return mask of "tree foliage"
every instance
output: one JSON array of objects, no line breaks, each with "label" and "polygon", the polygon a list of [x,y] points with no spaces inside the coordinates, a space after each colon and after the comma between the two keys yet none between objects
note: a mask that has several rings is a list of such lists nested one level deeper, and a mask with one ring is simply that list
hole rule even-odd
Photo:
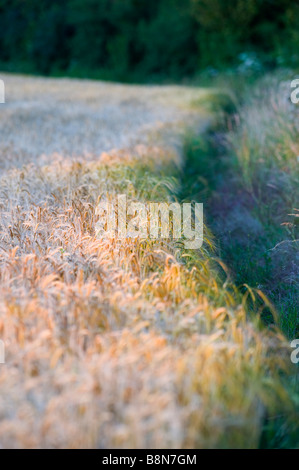
[{"label": "tree foliage", "polygon": [[238,63],[240,54],[254,53],[263,62],[293,64],[298,62],[299,28],[299,4],[291,0],[156,0],[152,2],[143,0],[52,0],[0,0],[0,64],[21,69],[25,64],[34,71],[49,74],[59,72],[84,76],[97,74],[118,80],[142,80],[167,77],[178,78],[191,75],[205,67],[231,67]]}]

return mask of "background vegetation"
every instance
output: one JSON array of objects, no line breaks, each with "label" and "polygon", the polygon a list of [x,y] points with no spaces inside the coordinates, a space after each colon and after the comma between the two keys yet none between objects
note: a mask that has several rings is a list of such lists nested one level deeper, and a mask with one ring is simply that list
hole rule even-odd
[{"label": "background vegetation", "polygon": [[298,61],[299,23],[299,4],[291,0],[158,0],[151,2],[144,0],[67,0],[63,2],[56,0],[0,0],[0,64],[2,69],[43,74],[62,74],[95,77],[126,81],[149,81],[165,79],[180,79],[191,76],[206,68],[211,71],[229,67],[250,68],[259,71],[279,65],[294,66]]}]

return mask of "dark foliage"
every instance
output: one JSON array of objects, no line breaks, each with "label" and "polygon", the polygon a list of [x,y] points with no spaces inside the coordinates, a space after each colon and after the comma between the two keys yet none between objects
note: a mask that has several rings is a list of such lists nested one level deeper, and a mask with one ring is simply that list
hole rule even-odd
[{"label": "dark foliage", "polygon": [[44,74],[62,73],[80,76],[97,76],[110,79],[143,81],[168,78],[177,79],[191,76],[206,67],[219,68],[241,66],[265,67],[279,65],[297,65],[299,57],[299,4],[293,0],[156,0],[152,2],[144,0],[43,0],[0,0],[0,61],[2,68],[20,71],[24,69]]}]

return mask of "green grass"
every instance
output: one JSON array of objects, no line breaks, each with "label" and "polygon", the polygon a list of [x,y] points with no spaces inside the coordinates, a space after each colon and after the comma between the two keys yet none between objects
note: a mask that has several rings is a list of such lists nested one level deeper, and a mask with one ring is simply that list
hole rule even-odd
[{"label": "green grass", "polygon": [[[266,78],[248,94],[242,106],[228,118],[224,120],[205,137],[189,137],[186,142],[186,162],[182,177],[184,186],[189,188],[200,198],[206,202],[208,215],[212,227],[218,240],[221,256],[230,268],[236,284],[241,287],[245,284],[260,290],[265,294],[278,310],[280,327],[291,340],[299,336],[298,313],[298,232],[299,174],[298,170],[299,132],[295,117],[298,112],[288,101],[288,84],[274,79]],[[271,315],[264,313],[265,321],[271,321]]]},{"label": "green grass", "polygon": [[[254,87],[248,87],[237,110],[228,107],[216,124],[205,136],[187,135],[185,146],[185,164],[182,170],[181,179],[182,188],[180,194],[183,199],[189,196],[205,204],[206,222],[214,234],[219,257],[226,265],[225,274],[236,285],[243,300],[249,315],[259,316],[268,329],[275,323],[291,341],[299,336],[299,326],[298,225],[299,181],[298,164],[299,146],[299,130],[295,117],[298,112],[288,101],[288,84],[268,76]],[[286,447],[297,446],[299,429],[295,426],[288,427],[283,417],[266,418],[260,444],[261,448]],[[298,380],[296,372],[287,379],[286,387],[293,396],[298,408]],[[224,103],[221,96],[218,104]]]}]

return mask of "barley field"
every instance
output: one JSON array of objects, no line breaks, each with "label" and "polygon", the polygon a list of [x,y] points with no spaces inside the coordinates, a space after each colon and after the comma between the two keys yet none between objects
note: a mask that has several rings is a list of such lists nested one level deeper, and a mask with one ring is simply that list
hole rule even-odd
[{"label": "barley field", "polygon": [[98,237],[95,229],[97,221],[96,207],[101,198],[124,194],[132,201],[172,201],[178,184],[183,157],[183,143],[186,132],[203,132],[214,118],[213,113],[200,105],[201,100],[208,99],[210,91],[177,86],[161,87],[129,86],[98,82],[60,79],[46,79],[3,75],[6,86],[6,104],[0,107],[0,337],[5,342],[5,364],[0,364],[0,448],[258,448],[266,428],[284,438],[295,416],[293,395],[284,384],[290,373],[290,350],[288,340],[275,325],[265,327],[260,320],[258,308],[253,316],[246,307],[246,298],[255,294],[249,289],[244,297],[217,266],[221,265],[213,236],[206,227],[204,245],[200,250],[186,251],[181,243],[170,240],[105,239]]}]

